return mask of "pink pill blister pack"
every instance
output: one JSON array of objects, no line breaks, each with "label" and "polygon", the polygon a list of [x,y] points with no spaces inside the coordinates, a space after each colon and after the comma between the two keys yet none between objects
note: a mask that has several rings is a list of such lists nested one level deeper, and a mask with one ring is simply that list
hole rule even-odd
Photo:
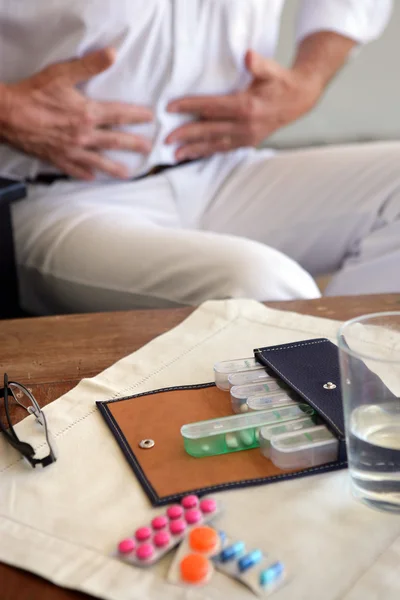
[{"label": "pink pill blister pack", "polygon": [[138,567],[152,566],[183,540],[193,528],[209,522],[217,516],[220,512],[218,504],[213,498],[207,497],[200,499],[194,495],[188,495],[182,499],[180,504],[170,505],[165,512],[153,518],[150,523],[138,528],[133,535],[122,540],[118,544],[116,556],[123,561]]}]

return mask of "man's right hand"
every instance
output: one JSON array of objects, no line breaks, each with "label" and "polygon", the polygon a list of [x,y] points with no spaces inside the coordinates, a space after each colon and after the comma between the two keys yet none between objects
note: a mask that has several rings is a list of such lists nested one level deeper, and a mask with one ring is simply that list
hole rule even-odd
[{"label": "man's right hand", "polygon": [[112,128],[116,126],[148,122],[153,119],[152,111],[145,107],[117,102],[97,102],[82,95],[76,88],[78,84],[88,80],[106,70],[114,63],[116,57],[114,49],[107,48],[88,54],[82,58],[52,65],[30,78],[14,84],[1,84],[0,89],[0,140],[26,153],[51,163],[65,173],[75,178],[86,180],[93,180],[96,169],[117,178],[128,178],[129,174],[125,166],[111,160],[102,154],[102,150],[109,149],[125,150],[145,154],[151,151],[151,142],[143,137]]}]

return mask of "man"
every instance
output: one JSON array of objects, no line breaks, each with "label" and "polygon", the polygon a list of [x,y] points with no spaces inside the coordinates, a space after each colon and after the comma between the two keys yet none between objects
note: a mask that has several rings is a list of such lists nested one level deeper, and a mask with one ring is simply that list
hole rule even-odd
[{"label": "man", "polygon": [[387,292],[400,290],[400,144],[392,143],[279,153],[255,149],[270,133],[310,111],[356,47],[380,36],[390,18],[391,0],[301,0],[297,28],[297,53],[292,69],[281,68],[273,59],[284,0],[58,0],[57,5],[32,0],[21,9],[18,3],[2,3],[0,18],[0,175],[29,180],[29,198],[13,206],[13,217],[23,306],[36,314],[195,304],[209,298],[252,297],[261,300],[319,296],[312,275],[339,269],[327,292],[331,294]]}]

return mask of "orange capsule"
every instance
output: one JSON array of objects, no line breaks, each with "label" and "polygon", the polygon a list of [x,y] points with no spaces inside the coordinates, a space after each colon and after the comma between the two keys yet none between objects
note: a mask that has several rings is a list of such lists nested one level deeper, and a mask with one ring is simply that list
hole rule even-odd
[{"label": "orange capsule", "polygon": [[197,527],[190,532],[189,537],[189,544],[191,549],[198,552],[207,553],[211,553],[217,549],[219,544],[219,537],[217,532],[213,528],[205,526],[200,526],[202,527]]},{"label": "orange capsule", "polygon": [[210,561],[205,556],[200,554],[193,553],[185,556],[180,563],[180,567],[181,577],[184,582],[192,584],[199,584],[205,581],[211,572],[212,568]]}]

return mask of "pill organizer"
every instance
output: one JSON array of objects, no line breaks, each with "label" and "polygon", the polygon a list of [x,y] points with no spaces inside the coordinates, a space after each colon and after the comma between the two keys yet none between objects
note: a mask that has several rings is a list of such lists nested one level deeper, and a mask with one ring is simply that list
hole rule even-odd
[{"label": "pill organizer", "polygon": [[279,391],[281,392],[288,388],[283,383],[279,383],[275,380],[271,379],[270,381],[261,383],[254,383],[246,385],[240,386],[233,386],[230,390],[231,400],[246,401],[250,397],[258,395],[264,395],[268,393]]},{"label": "pill organizer", "polygon": [[236,413],[242,413],[251,411],[264,410],[270,409],[281,406],[294,405],[298,404],[298,402],[291,399],[289,395],[283,392],[275,392],[262,396],[251,396],[245,401],[235,401],[231,403],[233,411]]},{"label": "pill organizer", "polygon": [[262,427],[259,432],[259,439],[260,451],[266,458],[270,458],[271,438],[286,433],[297,432],[303,429],[308,429],[317,426],[313,417],[307,416],[290,422]]},{"label": "pill organizer", "polygon": [[218,388],[225,391],[228,391],[230,387],[228,379],[229,375],[240,372],[259,371],[261,367],[259,363],[252,357],[246,358],[219,362],[214,365],[214,370],[215,382]]},{"label": "pill organizer", "polygon": [[220,511],[219,505],[211,496],[200,499],[194,495],[188,495],[182,499],[181,503],[169,506],[165,512],[154,517],[151,522],[137,529],[132,536],[124,539],[118,543],[116,556],[125,562],[140,567],[145,567],[153,565],[178,544],[195,528],[209,522],[217,516]]},{"label": "pill organizer", "polygon": [[228,375],[228,379],[229,389],[234,386],[240,386],[255,383],[265,382],[274,378],[266,372],[264,368],[261,368],[246,372],[235,373]]},{"label": "pill organizer", "polygon": [[185,538],[180,545],[175,555],[167,576],[167,580],[171,583],[189,586],[199,586],[207,584],[210,580],[214,571],[214,567],[210,558],[214,556],[220,552],[222,547],[222,541],[218,532],[211,527],[205,525],[194,528]]},{"label": "pill organizer", "polygon": [[324,425],[305,429],[299,432],[291,432],[271,437],[270,458],[275,465],[281,469],[292,469],[309,468],[336,461],[338,457],[339,444],[338,440]]},{"label": "pill organizer", "polygon": [[297,403],[296,405],[238,415],[203,421],[184,425],[181,429],[185,449],[188,454],[195,457],[203,457],[217,455],[259,447],[258,432],[261,427],[298,419],[307,415],[310,416],[314,414],[314,410],[306,404]]},{"label": "pill organizer", "polygon": [[[253,398],[269,398],[272,404],[283,404],[286,400],[289,404],[294,394],[290,393],[280,388],[280,387],[274,391],[263,392],[259,393],[259,389],[257,387],[257,393],[253,394],[243,393],[240,391],[242,387],[249,387],[247,386],[240,386],[236,387],[232,387],[230,396],[232,409],[234,413],[241,413],[249,411],[248,399]],[[232,395],[232,389],[234,392]],[[239,389],[239,392],[235,391]]]},{"label": "pill organizer", "polygon": [[248,549],[244,541],[235,541],[227,538],[220,553],[213,558],[213,562],[216,569],[246,585],[255,595],[262,597],[267,597],[284,584],[286,580],[286,573],[283,563],[272,558],[265,551],[258,549]]}]

